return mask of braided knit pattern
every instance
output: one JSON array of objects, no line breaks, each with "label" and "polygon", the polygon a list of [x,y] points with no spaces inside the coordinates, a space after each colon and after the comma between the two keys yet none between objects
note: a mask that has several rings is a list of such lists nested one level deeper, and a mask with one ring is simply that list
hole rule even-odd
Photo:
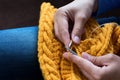
[{"label": "braided knit pattern", "polygon": [[[55,13],[57,9],[49,3],[44,3],[41,5],[40,18],[39,23],[38,40],[38,60],[40,64],[40,68],[42,71],[43,76],[45,80],[87,80],[84,75],[80,72],[78,67],[76,65],[65,59],[64,59],[62,55],[65,50],[64,45],[55,37],[53,27],[54,27],[53,18]],[[120,48],[120,26],[115,23],[108,23],[104,24],[104,27],[99,27],[99,24],[92,18],[88,20],[89,21],[85,24],[85,28],[86,30],[82,37],[82,39],[79,45],[72,44],[72,48],[80,57],[82,52],[86,52],[94,56],[99,56],[111,53],[117,54],[119,52]]]}]

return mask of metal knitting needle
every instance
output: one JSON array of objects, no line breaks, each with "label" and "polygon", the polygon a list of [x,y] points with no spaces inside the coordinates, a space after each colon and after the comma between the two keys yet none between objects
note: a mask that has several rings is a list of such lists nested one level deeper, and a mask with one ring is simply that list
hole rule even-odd
[{"label": "metal knitting needle", "polygon": [[78,54],[71,49],[70,48],[72,44],[72,40],[71,40],[68,46],[69,47],[65,47],[66,49],[66,50],[75,55],[76,55]]},{"label": "metal knitting needle", "polygon": [[67,47],[66,48],[65,46],[66,50],[75,55],[76,55],[78,54],[71,49]]},{"label": "metal knitting needle", "polygon": [[68,46],[70,48],[73,42],[72,40],[71,40]]}]

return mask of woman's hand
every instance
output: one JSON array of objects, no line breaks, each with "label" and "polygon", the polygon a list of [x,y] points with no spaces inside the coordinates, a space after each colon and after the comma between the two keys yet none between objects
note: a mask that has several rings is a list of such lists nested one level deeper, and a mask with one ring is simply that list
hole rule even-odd
[{"label": "woman's hand", "polygon": [[[108,54],[103,56],[98,57],[92,56],[86,53],[82,53],[82,57],[76,56],[78,55],[74,55],[70,53],[68,53],[67,52],[63,54],[64,57],[69,60],[76,64],[80,69],[85,76],[90,80],[120,80],[120,57],[116,55],[112,54]],[[69,58],[68,55],[68,54],[70,54]]]},{"label": "woman's hand", "polygon": [[[62,7],[58,9],[54,17],[54,22],[55,34],[59,40],[65,44],[65,46],[69,46],[68,45],[70,41],[70,37],[72,38],[73,42],[78,44],[79,43],[80,43],[81,36],[84,31],[84,25],[90,16],[91,16],[92,12],[96,10],[97,8],[97,0],[74,0],[73,2],[69,3],[69,4]],[[71,35],[68,30],[70,28],[69,25],[69,20],[73,20],[71,21],[74,22],[72,33]]]}]

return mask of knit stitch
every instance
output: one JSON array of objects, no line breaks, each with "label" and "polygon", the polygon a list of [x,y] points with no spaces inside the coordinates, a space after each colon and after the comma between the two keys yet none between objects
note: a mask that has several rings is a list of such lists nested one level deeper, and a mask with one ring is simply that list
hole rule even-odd
[{"label": "knit stitch", "polygon": [[[55,13],[57,9],[49,3],[43,3],[41,7],[39,24],[38,41],[38,60],[40,64],[40,68],[42,71],[43,76],[45,80],[87,80],[84,75],[80,72],[78,67],[73,63],[63,58],[62,54],[66,51],[63,44],[55,37],[54,33],[53,24],[54,26],[53,18]],[[85,25],[85,29],[86,29],[85,33],[82,35],[82,39],[79,45],[72,44],[72,48],[80,57],[82,52],[86,52],[94,56],[99,56],[111,53],[117,54],[119,52],[120,48],[120,26],[115,23],[108,23],[104,24],[104,27],[100,27],[100,26],[97,22],[97,21],[91,18],[92,19],[89,19]]]}]

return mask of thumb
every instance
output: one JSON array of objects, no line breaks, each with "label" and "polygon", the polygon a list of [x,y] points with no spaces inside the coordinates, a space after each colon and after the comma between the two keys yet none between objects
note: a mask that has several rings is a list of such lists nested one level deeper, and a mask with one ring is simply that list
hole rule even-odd
[{"label": "thumb", "polygon": [[75,21],[72,33],[72,39],[74,43],[79,44],[81,39],[81,35],[85,32],[85,29],[83,27],[85,23],[85,19],[80,18],[76,17],[75,20]]},{"label": "thumb", "polygon": [[105,56],[101,56],[95,57],[97,56],[92,56],[89,54],[85,52],[83,52],[82,55],[83,58],[88,60],[92,62],[94,64],[98,66],[107,66],[109,64],[111,60],[109,58],[111,54],[103,55]]}]

